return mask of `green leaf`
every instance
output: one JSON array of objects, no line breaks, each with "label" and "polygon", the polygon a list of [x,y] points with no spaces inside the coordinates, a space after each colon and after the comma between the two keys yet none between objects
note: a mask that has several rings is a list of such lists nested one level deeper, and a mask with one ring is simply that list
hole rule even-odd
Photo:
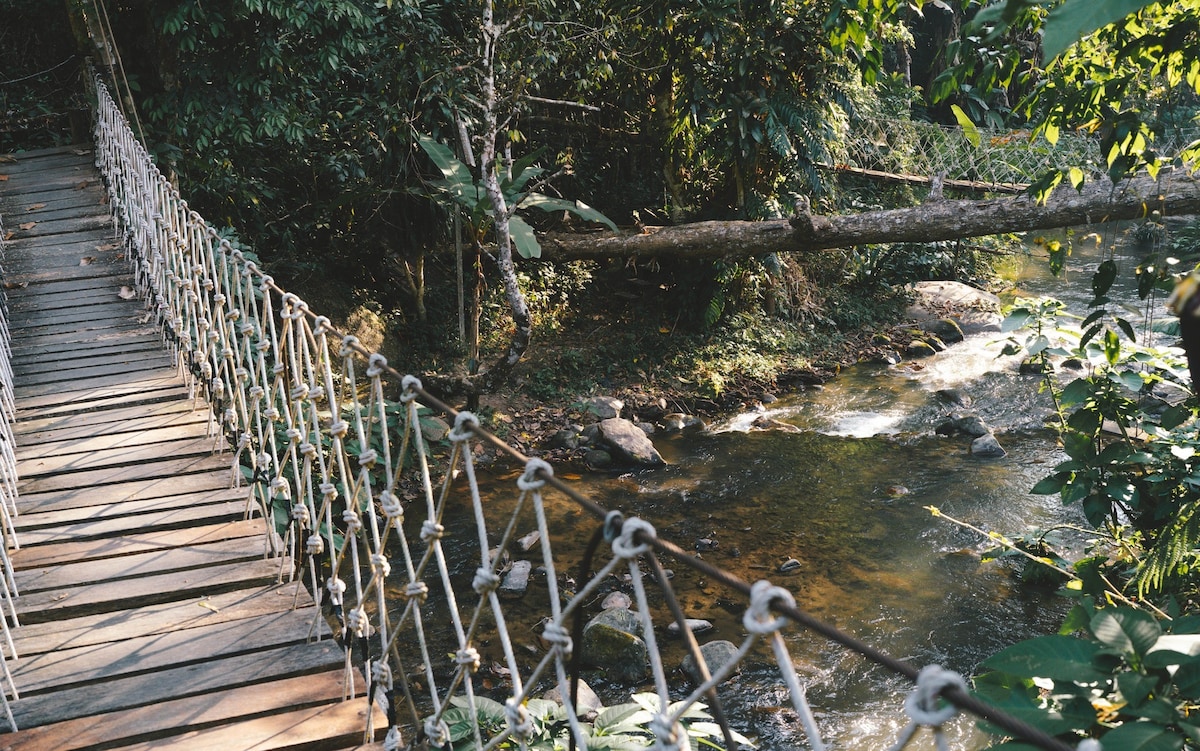
[{"label": "green leaf", "polygon": [[1029,493],[1036,495],[1048,495],[1058,493],[1066,485],[1070,478],[1070,473],[1060,472],[1042,479],[1031,488]]},{"label": "green leaf", "polygon": [[1178,751],[1183,745],[1183,738],[1170,732],[1166,727],[1152,722],[1126,722],[1106,733],[1101,739],[1102,745],[1106,748],[1124,751]]},{"label": "green leaf", "polygon": [[1162,629],[1154,618],[1143,611],[1124,607],[1101,610],[1092,618],[1091,630],[1096,639],[1102,644],[1126,654],[1132,653],[1141,658],[1157,643],[1162,634]]},{"label": "green leaf", "polygon": [[581,202],[551,197],[538,193],[531,193],[519,203],[519,208],[534,207],[548,212],[553,211],[566,211],[574,214],[585,220],[603,224],[614,231],[618,231],[617,226],[605,215]]},{"label": "green leaf", "polygon": [[1107,679],[1111,674],[1099,670],[1092,663],[1092,659],[1099,651],[1099,646],[1092,642],[1069,636],[1052,635],[1040,637],[1017,643],[986,659],[982,664],[987,669],[1000,671],[1024,678],[1046,678],[1059,681],[1088,683]]},{"label": "green leaf", "polygon": [[515,248],[520,256],[524,258],[539,258],[541,254],[540,247],[532,227],[519,217],[514,216],[509,219],[509,234]]},{"label": "green leaf", "polygon": [[1028,308],[1020,307],[1013,309],[1001,323],[1001,332],[1007,332],[1023,328],[1028,322],[1032,316],[1031,312]]},{"label": "green leaf", "polygon": [[1043,61],[1047,63],[1057,57],[1068,48],[1095,30],[1116,22],[1150,4],[1153,0],[1068,0],[1052,11],[1045,22],[1042,41]]},{"label": "green leaf", "polygon": [[474,184],[474,178],[467,166],[457,159],[449,148],[429,136],[418,135],[418,143],[442,173],[446,181],[452,184]]},{"label": "green leaf", "polygon": [[974,148],[979,148],[981,144],[981,138],[979,130],[964,110],[956,104],[952,104],[951,109],[964,135]]},{"label": "green leaf", "polygon": [[1127,672],[1117,675],[1117,686],[1122,696],[1127,703],[1136,707],[1146,701],[1155,690],[1158,683],[1157,679],[1151,676],[1133,672]]}]

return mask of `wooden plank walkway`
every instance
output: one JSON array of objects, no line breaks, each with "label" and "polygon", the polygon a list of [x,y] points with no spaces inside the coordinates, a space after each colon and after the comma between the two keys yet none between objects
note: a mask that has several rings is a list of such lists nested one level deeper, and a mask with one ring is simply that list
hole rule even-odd
[{"label": "wooden plank walkway", "polygon": [[[9,238],[3,266],[12,335],[20,514],[16,521],[21,550],[14,552],[21,626],[14,631],[19,658],[11,665],[21,698],[12,704],[19,732],[0,732],[0,751],[43,749],[360,749],[367,700],[341,701],[344,656],[303,587],[294,610],[295,585],[276,585],[280,562],[263,558],[267,531],[261,519],[243,521],[245,490],[230,490],[230,456],[212,457],[206,415],[194,408],[139,301],[125,301],[117,292],[133,283],[113,234],[102,188],[87,148],[59,148],[0,158],[0,215]],[[316,618],[325,638],[310,644],[307,636]],[[376,727],[386,729],[386,719],[377,713]]]}]

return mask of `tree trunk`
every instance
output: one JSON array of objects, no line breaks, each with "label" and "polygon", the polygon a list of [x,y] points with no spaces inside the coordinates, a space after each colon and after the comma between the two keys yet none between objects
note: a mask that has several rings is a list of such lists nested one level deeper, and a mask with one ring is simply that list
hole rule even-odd
[{"label": "tree trunk", "polygon": [[551,261],[662,256],[708,259],[759,255],[774,252],[813,251],[875,243],[926,242],[1143,218],[1155,211],[1166,217],[1200,213],[1200,180],[1193,174],[1169,174],[1164,170],[1158,180],[1144,176],[1121,182],[1116,188],[1104,178],[1088,184],[1079,191],[1060,185],[1042,205],[1027,195],[985,200],[944,200],[909,208],[822,217],[802,211],[790,219],[759,221],[710,221],[667,227],[647,227],[639,234],[594,233],[586,234],[549,234],[541,239],[542,258]]}]

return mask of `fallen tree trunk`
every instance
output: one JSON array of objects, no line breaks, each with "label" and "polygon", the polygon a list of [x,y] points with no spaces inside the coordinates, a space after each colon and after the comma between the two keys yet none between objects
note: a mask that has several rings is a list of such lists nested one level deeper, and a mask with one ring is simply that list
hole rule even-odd
[{"label": "fallen tree trunk", "polygon": [[1192,174],[1162,172],[1157,180],[1144,175],[1121,182],[1116,188],[1104,178],[1087,184],[1079,192],[1066,185],[1056,189],[1042,205],[1027,195],[984,200],[939,200],[908,208],[846,215],[816,216],[803,211],[790,219],[759,221],[710,221],[667,227],[647,227],[637,234],[600,233],[590,234],[548,234],[540,240],[544,260],[570,260],[664,256],[704,259],[759,255],[768,253],[813,251],[875,243],[926,242],[1143,218],[1155,211],[1166,217],[1200,213],[1200,181]]}]

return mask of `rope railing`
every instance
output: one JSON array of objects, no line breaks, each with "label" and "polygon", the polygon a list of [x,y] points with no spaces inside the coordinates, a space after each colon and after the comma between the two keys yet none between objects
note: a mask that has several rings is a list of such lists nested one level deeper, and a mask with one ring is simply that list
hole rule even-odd
[{"label": "rope railing", "polygon": [[[1034,744],[1057,751],[1072,748],[973,698],[961,678],[936,669],[919,670],[807,615],[787,590],[767,582],[747,583],[658,536],[651,523],[600,507],[555,475],[549,463],[526,456],[486,430],[471,412],[457,411],[424,389],[419,378],[401,373],[277,284],[187,205],[134,137],[101,81],[96,79],[96,159],[110,190],[110,203],[136,282],[195,396],[209,404],[215,451],[229,450],[231,484],[246,483],[247,515],[262,515],[271,527],[264,548],[280,561],[280,578],[309,588],[346,648],[345,697],[378,704],[387,714],[388,729],[373,727],[369,711],[364,741],[384,735],[385,748],[411,747],[423,741],[442,748],[529,747],[548,734],[584,750],[602,730],[575,703],[583,613],[615,578],[628,580],[634,599],[629,630],[644,640],[653,699],[642,697],[644,723],[627,731],[654,748],[685,749],[701,736],[732,749],[745,740],[727,724],[718,689],[738,663],[757,650],[770,652],[812,749],[826,748],[782,634],[794,624],[817,632],[918,683],[901,748],[919,725],[939,728],[951,717],[938,697]],[[732,660],[709,668],[661,564],[661,557],[695,569],[745,600],[745,639]],[[661,596],[698,666],[698,683],[681,699],[659,654],[653,614]],[[563,522],[550,490],[597,520],[577,580],[569,581],[551,535]],[[520,608],[543,596],[534,654],[510,636],[522,616],[503,595],[507,577],[536,566],[538,585],[527,588]],[[484,497],[475,457],[485,447],[523,465],[512,504]],[[454,423],[444,438],[429,426],[435,412]],[[480,677],[484,650],[493,655],[492,681]],[[563,707],[535,699],[555,688]],[[321,623],[313,622],[312,639],[321,638]],[[538,534],[519,536],[527,524]]]},{"label": "rope railing", "polygon": [[[9,550],[19,548],[14,519],[17,514],[17,467],[15,453],[15,442],[12,424],[16,416],[13,390],[14,382],[11,360],[12,351],[8,318],[7,296],[0,288],[0,535],[4,539],[0,549],[0,601],[0,628],[3,632],[3,643],[0,647],[0,668],[3,678],[3,686],[0,690],[0,701],[10,728],[17,728],[9,700],[20,698],[8,663],[18,657],[11,629],[20,625],[15,603],[18,592]],[[5,260],[7,237],[0,214],[0,263]]]}]

